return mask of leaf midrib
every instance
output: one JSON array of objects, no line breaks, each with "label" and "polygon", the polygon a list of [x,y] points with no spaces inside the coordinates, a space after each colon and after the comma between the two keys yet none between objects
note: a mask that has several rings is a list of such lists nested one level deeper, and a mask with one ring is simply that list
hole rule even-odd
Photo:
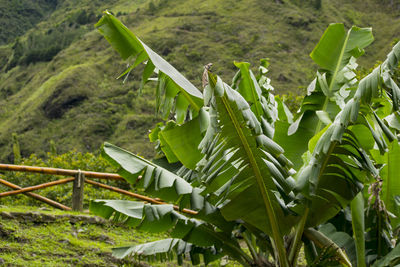
[{"label": "leaf midrib", "polygon": [[[349,39],[350,33],[350,31],[348,31],[343,45],[334,71],[332,76],[331,81],[329,85],[328,91],[329,95],[331,92],[336,79],[336,77],[339,71],[340,64],[342,61],[344,55],[345,49],[347,45]],[[329,98],[331,96],[326,96],[322,109],[322,110],[326,112],[328,106]],[[321,129],[322,123],[320,119],[318,119],[318,122],[315,133],[316,135]]]},{"label": "leaf midrib", "polygon": [[347,34],[343,45],[341,51],[341,52],[334,71],[332,77],[329,87],[329,94],[332,90],[332,88],[337,75],[339,71],[340,64],[342,61],[344,55],[345,49],[347,45],[349,38],[351,29],[350,29]]},{"label": "leaf midrib", "polygon": [[279,255],[279,261],[282,266],[287,266],[286,250],[284,248],[282,237],[278,225],[276,216],[272,206],[272,204],[268,194],[267,189],[262,177],[259,167],[254,158],[253,152],[252,152],[244,134],[237,119],[226,98],[224,94],[221,98],[225,108],[233,124],[238,135],[242,145],[248,157],[249,162],[257,181],[261,194],[263,198],[264,205],[267,213],[268,219],[271,225],[274,240],[276,244]]}]

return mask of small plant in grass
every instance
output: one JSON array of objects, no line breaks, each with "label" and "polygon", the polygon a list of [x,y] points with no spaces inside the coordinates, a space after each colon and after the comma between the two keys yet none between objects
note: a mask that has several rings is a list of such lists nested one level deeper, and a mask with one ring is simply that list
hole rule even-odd
[{"label": "small plant in grass", "polygon": [[[400,155],[398,136],[400,129],[399,112],[400,90],[393,76],[400,58],[400,44],[396,44],[383,62],[359,81],[356,77],[357,59],[373,40],[372,29],[353,27],[347,32],[342,24],[330,24],[310,56],[319,67],[315,78],[311,83],[297,113],[293,115],[279,96],[275,96],[267,74],[267,63],[264,59],[255,74],[247,62],[235,62],[238,71],[230,84],[226,84],[214,73],[208,72],[208,85],[201,91],[110,14],[106,12],[96,26],[123,58],[131,62],[124,75],[141,63],[145,64],[142,86],[149,80],[156,80],[156,109],[165,120],[174,119],[156,127],[150,136],[168,164],[158,165],[108,143],[103,145],[103,154],[119,169],[119,173],[128,181],[152,196],[161,198],[179,207],[178,211],[170,204],[158,205],[116,200],[99,200],[91,203],[91,210],[96,213],[147,231],[170,231],[171,238],[134,246],[114,249],[114,255],[121,257],[132,255],[141,258],[167,260],[176,255],[180,264],[185,256],[195,264],[200,263],[200,255],[206,264],[226,255],[245,266],[297,266],[300,248],[304,247],[305,259],[308,266],[394,266],[400,262],[400,247],[395,230],[398,226],[400,182],[396,169]],[[183,212],[184,208],[194,211],[189,214]]]}]

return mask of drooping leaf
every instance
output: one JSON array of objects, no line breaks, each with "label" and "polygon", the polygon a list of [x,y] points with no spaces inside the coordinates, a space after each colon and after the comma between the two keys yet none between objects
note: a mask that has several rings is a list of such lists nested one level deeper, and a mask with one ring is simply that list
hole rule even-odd
[{"label": "drooping leaf", "polygon": [[[130,31],[123,24],[107,11],[106,11],[103,16],[96,25],[96,27],[110,43],[116,51],[120,54],[123,59],[133,58],[137,57],[141,59],[132,65],[134,66],[141,62],[147,60],[147,64],[143,74],[143,79],[140,89],[156,69],[158,75],[158,100],[159,98],[157,109],[166,118],[173,110],[173,104],[176,100],[178,123],[182,123],[185,117],[183,110],[189,106],[193,111],[198,112],[203,104],[203,100],[202,93],[190,82],[172,66],[151,49]],[[129,71],[133,68],[131,67]]]},{"label": "drooping leaf", "polygon": [[[305,229],[304,233],[305,237],[311,241],[317,246],[321,248],[324,252],[324,254],[332,254],[333,258],[340,262],[342,265],[351,267],[352,265],[348,257],[343,249],[337,244],[320,231],[318,231],[312,228],[307,228],[309,229]],[[337,239],[343,241],[343,236],[341,237],[337,237]],[[332,257],[327,256],[327,260],[330,260]],[[323,255],[319,256],[322,257]]]},{"label": "drooping leaf", "polygon": [[[332,136],[333,128],[328,127],[323,134],[317,143],[313,153],[314,155],[307,167],[301,169],[298,174],[298,186],[302,187],[303,193],[309,200],[310,214],[306,225],[313,226],[323,223],[335,215],[352,200],[363,187],[363,178],[366,174],[360,173],[357,168],[372,168],[371,171],[376,171],[364,152],[360,151],[357,140],[350,133],[343,136],[342,144],[335,142],[331,142],[327,136]],[[326,139],[325,143],[320,141]]]},{"label": "drooping leaf", "polygon": [[[153,163],[120,148],[106,142],[103,147],[103,155],[119,169],[117,172],[133,185],[138,183],[150,194],[168,201],[175,201],[184,195],[196,194],[196,193],[192,186],[185,180],[171,172],[158,166]],[[141,174],[142,178],[138,180],[138,179]],[[197,197],[204,200],[201,196]]]},{"label": "drooping leaf", "polygon": [[169,238],[152,242],[124,247],[113,248],[112,250],[113,256],[119,258],[123,258],[129,255],[133,255],[136,259],[144,259],[148,261],[151,261],[156,258],[160,262],[169,261],[174,257],[171,255],[176,255],[179,264],[183,264],[182,259],[187,259],[191,261],[194,266],[198,264],[196,256],[200,254],[203,255],[204,261],[206,265],[211,262],[217,260],[224,255],[220,253],[213,247],[198,247],[192,244],[183,241],[178,239]]},{"label": "drooping leaf", "polygon": [[202,219],[206,219],[222,229],[232,229],[232,224],[227,222],[222,216],[217,208],[209,203],[201,194],[202,189],[193,186],[184,179],[166,169],[118,147],[106,142],[103,147],[103,154],[112,164],[118,168],[118,173],[131,184],[137,187],[143,188],[145,193],[158,198],[175,203],[181,208],[188,208],[199,212],[197,216]]},{"label": "drooping leaf", "polygon": [[[204,223],[196,219],[188,218],[174,210],[172,205],[168,204],[154,205],[141,202],[122,200],[95,200],[90,203],[90,207],[91,211],[106,218],[110,218],[149,232],[161,232],[172,229],[171,232],[173,237],[184,239],[189,242],[192,241],[193,231],[201,231],[200,226],[204,224]],[[215,242],[220,242],[213,237],[203,233],[204,235],[194,242],[202,246],[211,246]],[[102,214],[102,208],[111,211],[107,214]]]},{"label": "drooping leaf", "polygon": [[357,263],[356,259],[356,249],[354,241],[352,237],[348,234],[344,232],[338,231],[336,229],[332,224],[328,223],[327,224],[321,225],[318,230],[321,233],[327,237],[345,252],[349,260],[352,264],[352,266],[362,266],[355,264]]},{"label": "drooping leaf", "polygon": [[[231,234],[232,228],[225,231],[217,231],[213,225],[194,218],[189,218],[175,211],[172,205],[166,204],[159,205],[145,204],[141,202],[137,202],[124,200],[95,200],[90,203],[90,210],[94,213],[137,228],[143,230],[150,232],[159,232],[169,230],[171,237],[175,238],[174,245],[178,242],[199,247],[195,251],[202,253],[213,251],[214,256],[222,251],[231,256],[240,262],[246,262],[245,255],[240,249],[236,241]],[[114,251],[118,257],[124,257],[131,254],[141,255],[140,251],[149,255],[153,255],[157,253],[164,253],[171,252],[169,248],[164,246],[166,241],[159,243],[153,243],[130,247],[118,248]],[[151,249],[146,252],[142,249]],[[155,250],[152,253],[151,248]],[[176,253],[180,255],[179,250]]]}]

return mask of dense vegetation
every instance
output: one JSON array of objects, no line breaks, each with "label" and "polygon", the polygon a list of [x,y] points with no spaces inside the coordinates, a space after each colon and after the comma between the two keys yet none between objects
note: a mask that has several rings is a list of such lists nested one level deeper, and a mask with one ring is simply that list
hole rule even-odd
[{"label": "dense vegetation", "polygon": [[56,9],[58,0],[40,0],[36,1],[22,0],[11,1],[5,0],[0,0],[0,25],[2,25],[0,33],[0,45],[6,44],[14,41],[14,38],[24,34],[28,30],[34,26],[40,21],[45,19],[50,13]]},{"label": "dense vegetation", "polygon": [[176,255],[181,264],[184,257],[198,265],[203,260],[207,264],[227,255],[244,266],[297,266],[300,248],[304,247],[307,266],[397,266],[400,261],[399,210],[400,182],[396,167],[400,156],[400,88],[397,83],[399,78],[400,42],[394,45],[384,61],[361,79],[357,78],[357,61],[374,39],[371,28],[351,27],[347,32],[343,23],[330,24],[309,56],[319,68],[297,113],[293,115],[278,95],[274,96],[268,73],[268,60],[262,60],[257,72],[253,73],[248,62],[234,62],[238,70],[229,85],[214,73],[207,71],[203,77],[203,87],[200,91],[171,65],[139,39],[108,11],[96,26],[122,58],[131,60],[125,76],[142,62],[145,66],[142,75],[142,84],[156,82],[156,108],[166,122],[154,128],[149,137],[156,143],[159,155],[170,164],[159,165],[106,142],[103,147],[103,154],[126,180],[150,195],[170,201],[175,205],[116,200],[98,200],[91,203],[91,210],[98,214],[149,232],[169,231],[171,238],[129,247],[114,248],[114,255],[123,258],[129,255],[144,258],[165,261]]},{"label": "dense vegetation", "polygon": [[[56,141],[58,151],[62,153],[75,149],[81,152],[93,152],[99,148],[102,141],[106,140],[150,158],[155,155],[146,137],[148,130],[161,120],[154,117],[154,104],[153,91],[146,87],[140,100],[136,98],[139,85],[136,74],[132,73],[124,85],[114,80],[123,70],[125,65],[93,29],[93,25],[103,10],[108,9],[132,28],[156,51],[172,63],[196,85],[201,83],[202,66],[210,61],[224,80],[231,79],[236,68],[232,61],[251,61],[255,67],[260,58],[269,57],[272,67],[270,73],[274,86],[279,93],[302,94],[313,77],[314,69],[312,61],[306,56],[330,22],[344,22],[346,26],[356,25],[371,26],[376,30],[376,40],[360,61],[366,69],[370,68],[390,50],[388,44],[398,37],[400,23],[397,15],[399,2],[371,0],[365,1],[300,1],[296,0],[274,1],[249,1],[179,0],[175,1],[155,0],[128,1],[124,0],[85,1],[0,1],[2,24],[0,35],[5,40],[0,48],[0,160],[10,162],[14,161],[10,143],[12,133],[17,133],[21,144],[21,156],[28,157],[32,152],[44,158],[51,140]],[[25,16],[26,9],[36,17]]]}]

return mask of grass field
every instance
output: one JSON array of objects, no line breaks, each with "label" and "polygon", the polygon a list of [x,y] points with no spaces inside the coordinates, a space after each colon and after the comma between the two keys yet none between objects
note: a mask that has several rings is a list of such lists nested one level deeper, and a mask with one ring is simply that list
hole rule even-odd
[{"label": "grass field", "polygon": [[[138,232],[127,227],[114,225],[110,222],[96,224],[85,221],[76,221],[72,218],[83,215],[75,212],[65,212],[51,209],[47,207],[37,208],[22,206],[12,208],[1,206],[0,211],[2,219],[0,223],[0,261],[7,266],[141,266],[131,259],[121,260],[111,257],[111,247],[149,242],[162,237],[161,235]],[[49,222],[53,217],[58,219]],[[20,218],[12,214],[19,214]]]}]

